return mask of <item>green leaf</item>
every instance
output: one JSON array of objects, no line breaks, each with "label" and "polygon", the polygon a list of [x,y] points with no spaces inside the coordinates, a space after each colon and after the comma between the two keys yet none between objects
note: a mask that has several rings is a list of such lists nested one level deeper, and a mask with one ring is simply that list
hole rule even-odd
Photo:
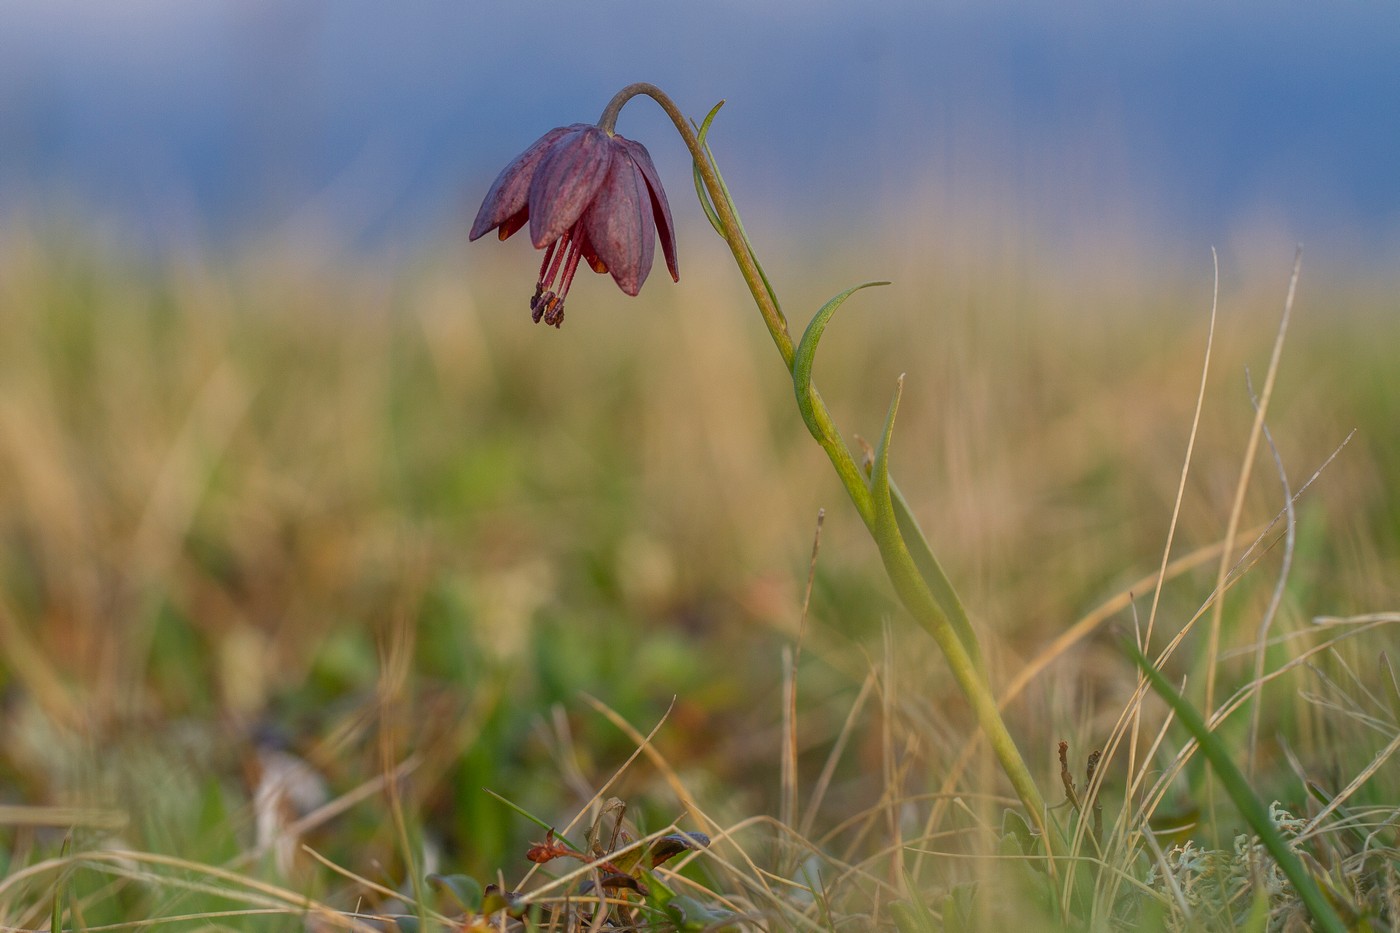
[{"label": "green leaf", "polygon": [[1338,818],[1338,825],[1345,828],[1353,837],[1356,841],[1364,847],[1368,845],[1369,834],[1360,828],[1367,825],[1365,820],[1349,809],[1341,805],[1333,806],[1333,797],[1316,782],[1308,779],[1304,784],[1310,794],[1325,806],[1332,806]]},{"label": "green leaf", "polygon": [[639,873],[649,892],[647,902],[650,907],[657,910],[662,910],[677,896],[676,892],[662,880],[659,876],[648,870],[643,868]]},{"label": "green leaf", "polygon": [[[720,236],[724,235],[718,215],[708,195],[698,165],[693,167],[693,175],[697,196],[704,212],[711,225]],[[711,123],[725,102],[721,100],[711,109],[698,128],[697,135],[698,147],[709,156],[709,151],[706,143],[706,139]]]},{"label": "green leaf", "polygon": [[1296,854],[1289,847],[1270,817],[1268,808],[1253,792],[1223,741],[1210,730],[1200,712],[1172,687],[1133,642],[1124,640],[1123,649],[1137,665],[1154,690],[1171,708],[1180,722],[1193,737],[1236,807],[1291,883],[1319,929],[1341,933],[1347,928]]},{"label": "green leaf", "polygon": [[[899,489],[889,480],[889,489],[896,527],[926,588],[940,606],[976,667],[986,680],[986,673],[979,642],[959,597],[934,554],[922,530]],[[825,446],[837,441],[819,410],[811,383],[817,346],[836,310],[855,292],[864,288],[891,284],[887,281],[871,281],[846,290],[828,301],[812,319],[796,349],[793,366],[793,383],[798,405],[805,423],[815,438]]]},{"label": "green leaf", "polygon": [[739,930],[737,924],[729,923],[737,917],[733,912],[712,908],[691,897],[679,894],[666,905],[666,912],[678,930],[696,933],[726,933]]},{"label": "green leaf", "polygon": [[937,933],[938,928],[935,917],[927,906],[919,902],[895,901],[888,905],[889,913],[899,933]]},{"label": "green leaf", "polygon": [[894,516],[890,491],[890,484],[888,456],[895,421],[902,394],[905,376],[901,373],[896,382],[896,388],[888,410],[884,429],[877,450],[871,478],[872,495],[876,503],[878,512],[888,512],[890,521],[897,526],[897,520]]},{"label": "green leaf", "polygon": [[59,881],[55,884],[52,894],[50,926],[51,931],[63,930],[62,919],[64,912],[64,901],[66,893],[66,872],[60,874]]},{"label": "green leaf", "polygon": [[893,510],[900,535],[909,551],[917,570],[933,597],[940,605],[974,664],[987,680],[987,675],[979,641],[959,596],[934,554],[922,530],[897,485],[891,479],[890,487]]},{"label": "green leaf", "polygon": [[887,281],[871,281],[850,288],[838,294],[821,307],[806,328],[795,353],[792,375],[797,402],[803,418],[809,429],[819,441],[823,439],[823,431],[815,410],[811,383],[815,354],[820,340],[830,320],[838,308],[854,293],[865,288],[891,284]]},{"label": "green leaf", "polygon": [[[484,786],[482,789],[485,793],[499,801],[521,816],[534,823],[541,828],[553,832],[553,827],[549,823],[529,812],[500,794]],[[555,833],[555,838],[561,841],[572,848],[577,848],[576,844],[561,834]]]},{"label": "green leaf", "polygon": [[1018,811],[1008,809],[1003,812],[1002,833],[1003,839],[1011,838],[1016,840],[1021,854],[1026,854],[1036,851],[1034,837],[1031,827],[1025,819]]},{"label": "green leaf", "polygon": [[889,473],[889,450],[905,377],[901,373],[892,399],[869,478],[869,490],[873,511],[872,532],[891,580],[914,618],[935,637],[951,665],[957,670],[965,666],[971,677],[982,676],[952,625],[942,604],[934,597],[914,560],[902,535],[893,501],[893,486]]},{"label": "green leaf", "polygon": [[943,900],[943,927],[946,933],[959,933],[978,929],[976,913],[976,882],[968,882],[955,886]]},{"label": "green leaf", "polygon": [[427,876],[428,882],[436,887],[449,893],[466,912],[475,913],[481,909],[483,893],[482,885],[473,878],[464,874],[443,875],[434,873]]},{"label": "green leaf", "polygon": [[[710,125],[725,101],[721,100],[709,113],[697,129],[696,147],[708,161],[728,208],[735,220],[737,227],[736,231],[756,269],[774,309],[782,316],[781,307],[774,289],[760,262],[744,227],[739,212],[706,139]],[[693,168],[693,178],[698,198],[708,219],[718,235],[722,238],[728,240],[718,213],[705,186],[699,163],[694,163]]]}]

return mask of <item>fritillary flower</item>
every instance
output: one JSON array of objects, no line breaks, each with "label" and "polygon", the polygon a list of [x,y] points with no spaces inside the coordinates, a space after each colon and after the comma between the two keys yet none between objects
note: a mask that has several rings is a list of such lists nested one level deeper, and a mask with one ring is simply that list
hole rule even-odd
[{"label": "fritillary flower", "polygon": [[498,176],[487,193],[469,234],[472,241],[495,229],[502,241],[529,223],[531,242],[545,252],[534,297],[530,301],[533,320],[558,327],[562,322],[565,298],[581,259],[597,273],[609,272],[625,294],[636,296],[652,268],[655,248],[654,228],[659,237],[669,273],[678,281],[674,228],[667,200],[651,157],[643,145],[590,124],[575,124],[550,130],[515,159]]}]

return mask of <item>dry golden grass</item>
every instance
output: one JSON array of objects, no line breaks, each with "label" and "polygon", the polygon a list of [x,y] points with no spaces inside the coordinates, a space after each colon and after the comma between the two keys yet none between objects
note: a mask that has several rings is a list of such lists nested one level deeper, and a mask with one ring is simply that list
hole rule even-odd
[{"label": "dry golden grass", "polygon": [[[562,333],[530,326],[525,307],[533,272],[527,250],[450,248],[412,263],[294,261],[278,255],[140,263],[49,237],[10,235],[0,253],[0,672],[5,688],[0,827],[8,851],[0,923],[39,926],[61,891],[72,926],[195,914],[191,926],[270,924],[322,906],[335,925],[418,897],[411,882],[433,868],[518,884],[526,842],[544,834],[480,788],[560,825],[606,791],[629,800],[641,830],[679,823],[715,839],[676,886],[772,929],[935,923],[956,883],[980,878],[981,917],[1042,916],[1037,885],[1004,850],[1005,790],[931,644],[895,610],[872,547],[794,411],[790,387],[717,243],[686,230],[682,285],[656,280],[633,302],[594,279],[574,291]],[[817,379],[845,434],[877,435],[895,375],[908,373],[894,470],[984,637],[1014,732],[1049,799],[1060,800],[1057,742],[1067,740],[1076,771],[1137,703],[1138,678],[1107,630],[1145,620],[1172,517],[1205,354],[1210,274],[1180,285],[890,246],[858,257],[807,255],[770,265],[795,329],[830,294],[864,277],[891,276],[896,285],[854,297],[823,345]],[[1309,827],[1336,878],[1377,870],[1349,836],[1391,853],[1400,782],[1383,758],[1400,706],[1379,651],[1392,644],[1400,593],[1400,389],[1393,372],[1400,320],[1365,292],[1321,298],[1304,290],[1287,343],[1267,423],[1294,492],[1358,429],[1297,504],[1296,542],[1285,549],[1280,478],[1268,450],[1260,451],[1239,519],[1247,566],[1222,603],[1218,702],[1254,679],[1254,644],[1288,552],[1291,567],[1270,633],[1256,766],[1260,794],[1306,819],[1323,808],[1302,794],[1302,776],[1349,800]],[[1196,842],[1228,849],[1239,824],[1150,696],[1138,731],[1103,764],[1104,858],[1082,834],[1052,910],[1105,923],[1222,921],[1164,882],[1149,891],[1145,871],[1173,841],[1142,833],[1145,817],[1201,815]],[[1288,275],[1223,287],[1210,373],[1152,643],[1159,649],[1198,612],[1208,611],[1253,411],[1242,373],[1262,385]],[[1200,702],[1206,656],[1202,624],[1165,667]],[[308,766],[306,799],[259,803],[257,789],[288,760]],[[797,642],[816,510],[827,514],[796,672],[782,660]],[[1249,692],[1222,729],[1243,743],[1252,710]],[[1375,621],[1319,627],[1312,618],[1369,613]],[[1132,892],[1159,913],[1124,914]],[[273,913],[222,921],[230,905]]]}]

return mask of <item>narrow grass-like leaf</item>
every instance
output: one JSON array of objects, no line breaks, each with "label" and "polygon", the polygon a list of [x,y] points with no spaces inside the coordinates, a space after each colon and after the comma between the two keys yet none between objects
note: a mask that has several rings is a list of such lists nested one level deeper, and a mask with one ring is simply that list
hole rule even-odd
[{"label": "narrow grass-like leaf", "polygon": [[870,477],[870,494],[873,507],[873,523],[872,532],[891,580],[904,603],[916,620],[936,638],[952,666],[960,664],[954,653],[966,656],[965,651],[960,651],[961,638],[954,642],[946,639],[951,629],[944,611],[929,591],[902,537],[892,501],[892,485],[889,473],[889,455],[894,425],[902,395],[904,377],[903,373],[898,378],[880,441],[876,450]]},{"label": "narrow grass-like leaf", "polygon": [[830,320],[838,308],[855,292],[869,287],[891,284],[886,281],[871,281],[847,289],[832,298],[821,307],[808,325],[798,345],[794,360],[792,374],[797,403],[804,421],[813,435],[820,441],[825,440],[822,426],[815,409],[811,383],[815,354],[820,340]]},{"label": "narrow grass-like leaf", "polygon": [[[1047,856],[1052,852],[1043,798],[1001,716],[987,680],[963,645],[963,640],[953,628],[943,607],[934,597],[915,563],[901,534],[892,499],[889,471],[889,452],[904,379],[901,374],[890,407],[870,478],[871,529],[888,575],[903,603],[917,622],[935,639],[986,735],[989,744],[1041,834]],[[1054,873],[1053,863],[1048,863],[1047,871]]]},{"label": "narrow grass-like leaf", "polygon": [[[69,877],[73,870],[72,863],[64,867],[54,885],[50,927],[50,931],[59,931],[63,929],[61,921],[64,911],[64,903],[67,898]],[[60,849],[60,856],[66,858],[70,853],[73,839],[71,830],[65,837]]]},{"label": "narrow grass-like leaf", "polygon": [[919,894],[920,886],[905,867],[901,866],[901,873],[904,889],[910,893],[910,899],[891,902],[889,906],[892,918],[899,933],[938,933],[941,926],[932,910]]},{"label": "narrow grass-like leaf", "polygon": [[939,927],[931,909],[919,900],[891,902],[888,906],[889,913],[898,933],[938,933]]},{"label": "narrow grass-like leaf", "polygon": [[[706,190],[698,165],[693,165],[693,178],[698,199],[706,216],[714,230],[723,238],[724,234],[720,220]],[[721,100],[711,109],[697,129],[697,137],[700,148],[709,154],[706,138],[711,123],[726,101]]]},{"label": "narrow grass-like leaf", "polygon": [[1387,653],[1382,651],[1379,657],[1379,665],[1386,676],[1382,678],[1382,685],[1387,688],[1385,693],[1392,710],[1400,716],[1400,682],[1397,678],[1394,668]]},{"label": "narrow grass-like leaf", "polygon": [[[889,478],[889,491],[894,518],[899,534],[928,590],[940,607],[984,680],[989,680],[978,639],[959,596],[933,552],[922,529],[897,485]],[[870,282],[837,296],[823,308],[809,326],[798,348],[794,368],[794,382],[804,419],[812,431],[810,417],[817,418],[812,395],[801,392],[800,381],[810,382],[816,344],[823,333],[827,320],[813,331],[824,311],[828,320],[842,301],[858,288],[889,283],[883,282]],[[867,453],[866,469],[873,469],[873,453]],[[808,335],[813,337],[809,348]],[[795,370],[805,367],[800,374]]]},{"label": "narrow grass-like leaf", "polygon": [[53,887],[50,925],[49,930],[58,931],[63,929],[62,920],[64,909],[64,901],[67,890],[66,884],[67,880],[67,872],[63,871]]},{"label": "narrow grass-like leaf", "polygon": [[[554,827],[552,825],[524,809],[510,800],[489,788],[482,787],[482,790],[505,805],[518,814],[542,828],[549,831],[554,831]],[[572,848],[578,849],[578,846],[561,833],[555,831],[554,837]]]},{"label": "narrow grass-like leaf", "polygon": [[[697,129],[697,147],[708,162],[738,228],[735,232],[741,240],[771,302],[778,315],[782,316],[781,307],[776,293],[752,246],[737,208],[717,163],[706,141],[709,127],[725,101],[721,100],[708,114]],[[693,178],[699,200],[713,228],[723,238],[728,239],[714,205],[705,186],[698,162],[693,164]]]},{"label": "narrow grass-like leaf", "polygon": [[[909,584],[911,578],[918,578],[917,570],[899,534],[898,523],[893,510],[888,460],[894,425],[902,395],[905,376],[901,374],[897,380],[880,440],[876,450],[870,477],[870,489],[874,515],[873,535],[892,581],[904,599],[901,583]],[[911,608],[917,621],[937,637],[936,629],[946,625],[946,619],[941,617],[939,607],[934,607],[936,615],[929,617]],[[805,334],[802,343],[808,342]],[[817,338],[812,339],[814,347]]]},{"label": "narrow grass-like leaf", "polygon": [[[876,492],[877,510],[890,512],[890,521],[895,522],[890,493],[890,480],[888,468],[889,449],[904,384],[904,375],[900,374],[896,382],[896,388],[890,404],[880,442],[877,448],[871,480],[872,490]],[[803,343],[807,343],[807,335],[804,334]],[[813,339],[813,352],[816,347]],[[810,375],[810,364],[807,373]],[[843,300],[844,296],[837,297]]]},{"label": "narrow grass-like leaf", "polygon": [[872,532],[890,577],[906,606],[918,622],[936,638],[953,666],[959,664],[949,651],[966,655],[960,650],[961,638],[956,638],[956,643],[945,641],[945,636],[952,630],[942,606],[933,597],[903,539],[893,503],[893,489],[889,471],[889,455],[894,425],[902,395],[904,377],[902,373],[897,381],[880,441],[876,450],[870,477],[870,491],[874,515]]},{"label": "narrow grass-like leaf", "polygon": [[1334,797],[1313,780],[1307,780],[1305,785],[1310,795],[1323,804],[1325,810],[1334,811],[1339,818],[1338,825],[1345,828],[1362,847],[1368,843],[1369,833],[1362,828],[1367,826],[1366,820],[1339,804],[1334,804]]},{"label": "narrow grass-like leaf", "polygon": [[1340,933],[1348,929],[1296,854],[1290,849],[1270,817],[1268,807],[1256,796],[1222,740],[1209,729],[1201,713],[1168,683],[1166,679],[1131,641],[1124,641],[1124,650],[1138,666],[1155,691],[1172,709],[1181,723],[1193,737],[1242,816],[1272,856],[1292,885],[1319,929]]},{"label": "narrow grass-like leaf", "polygon": [[930,592],[943,608],[952,626],[974,663],[985,678],[987,674],[978,639],[961,600],[933,552],[921,528],[896,484],[890,479],[891,502],[900,534]]}]

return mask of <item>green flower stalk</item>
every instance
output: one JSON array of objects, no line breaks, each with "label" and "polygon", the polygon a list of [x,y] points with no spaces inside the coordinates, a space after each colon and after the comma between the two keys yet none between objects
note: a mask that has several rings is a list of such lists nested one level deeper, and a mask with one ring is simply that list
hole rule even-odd
[{"label": "green flower stalk", "polygon": [[[635,294],[651,265],[650,225],[655,223],[672,276],[676,275],[673,227],[662,189],[645,149],[613,132],[621,107],[639,94],[652,98],[669,116],[693,158],[697,195],[714,229],[727,243],[793,383],[798,408],[811,434],[826,452],[877,547],[898,597],[913,617],[937,642],[1003,769],[1050,852],[1051,844],[1044,801],[998,709],[976,634],[957,595],[888,471],[889,450],[904,377],[899,377],[878,449],[868,463],[858,463],[839,433],[811,378],[819,339],[834,313],[856,291],[886,282],[868,282],[838,294],[819,310],[795,345],[773,289],[761,267],[704,137],[719,105],[696,127],[665,93],[651,84],[637,83],[620,90],[607,105],[596,127],[580,124],[550,132],[504,170],[488,194],[472,231],[472,240],[494,227],[504,239],[530,219],[533,245],[548,249],[532,309],[543,302],[545,322],[555,324],[553,280],[560,262],[553,256],[559,243],[568,257],[557,300],[562,317],[562,299],[580,255],[599,273],[610,267],[625,292]],[[596,179],[612,171],[628,172],[634,164],[639,180],[622,195]],[[620,231],[628,249],[601,250],[598,230]],[[634,159],[596,167],[602,151]],[[572,185],[557,181],[564,177],[575,179]]]}]

